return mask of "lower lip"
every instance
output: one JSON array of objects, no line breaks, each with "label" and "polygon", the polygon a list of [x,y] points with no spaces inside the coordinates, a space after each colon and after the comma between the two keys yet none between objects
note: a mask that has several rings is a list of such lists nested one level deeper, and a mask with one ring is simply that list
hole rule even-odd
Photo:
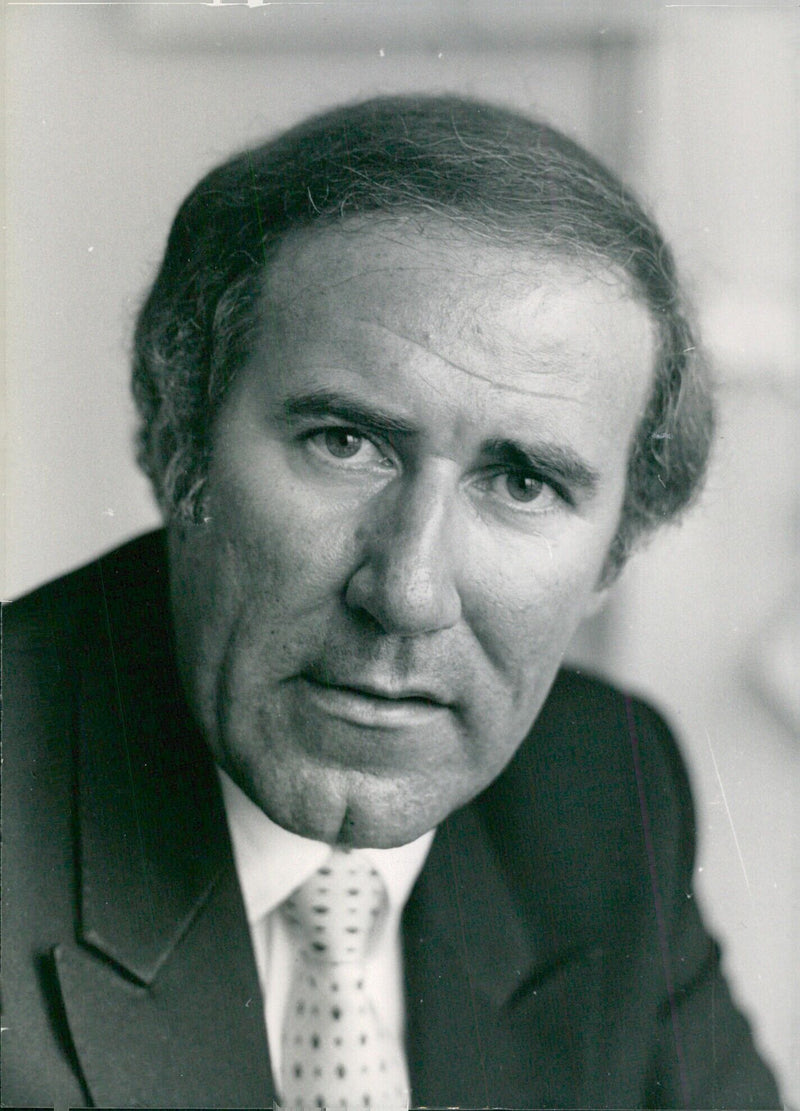
[{"label": "lower lip", "polygon": [[413,728],[426,725],[436,717],[448,711],[447,706],[422,699],[408,698],[391,699],[383,698],[346,688],[325,686],[304,677],[300,682],[309,701],[329,716],[364,727],[390,729]]}]

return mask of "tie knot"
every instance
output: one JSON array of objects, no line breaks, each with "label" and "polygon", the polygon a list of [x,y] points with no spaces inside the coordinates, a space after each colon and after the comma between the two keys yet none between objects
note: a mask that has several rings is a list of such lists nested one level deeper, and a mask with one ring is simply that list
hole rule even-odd
[{"label": "tie knot", "polygon": [[379,874],[362,856],[335,849],[324,865],[282,904],[281,911],[290,928],[299,935],[303,949],[309,959],[325,963],[363,961],[382,928],[388,904],[385,886]]}]

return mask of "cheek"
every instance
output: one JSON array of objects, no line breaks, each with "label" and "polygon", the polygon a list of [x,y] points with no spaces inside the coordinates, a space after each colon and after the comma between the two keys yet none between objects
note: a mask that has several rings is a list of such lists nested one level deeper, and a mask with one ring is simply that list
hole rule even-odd
[{"label": "cheek", "polygon": [[605,555],[605,544],[595,544],[589,551],[584,544],[553,541],[549,543],[539,536],[512,550],[493,554],[492,558],[483,560],[473,582],[468,603],[472,627],[491,656],[503,658],[506,666],[519,668],[521,680],[530,676],[531,670],[561,655],[581,620],[593,606],[597,597],[596,588]]},{"label": "cheek", "polygon": [[334,590],[343,589],[353,553],[353,540],[342,516],[334,517],[329,507],[310,500],[307,494],[290,481],[238,481],[237,476],[222,475],[217,483],[211,509],[214,531],[220,539],[218,547],[226,551],[222,559],[237,567],[237,590],[243,605],[260,609],[264,607],[291,612],[305,608]]}]

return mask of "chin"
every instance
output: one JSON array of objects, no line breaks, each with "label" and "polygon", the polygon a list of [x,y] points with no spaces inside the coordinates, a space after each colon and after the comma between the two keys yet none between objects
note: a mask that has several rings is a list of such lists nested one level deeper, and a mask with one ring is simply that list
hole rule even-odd
[{"label": "chin", "polygon": [[435,814],[415,807],[411,808],[384,804],[362,796],[342,807],[336,806],[314,806],[314,821],[311,825],[304,821],[294,831],[304,836],[334,844],[354,848],[391,848],[412,842],[434,827],[447,816],[448,810],[437,809]]},{"label": "chin", "polygon": [[416,776],[398,779],[348,770],[319,768],[283,778],[283,788],[275,790],[276,780],[259,784],[252,776],[229,773],[274,823],[298,835],[330,844],[358,848],[391,848],[411,842],[433,828],[475,792],[443,791],[439,780],[439,793],[433,792],[431,781],[423,782]]},{"label": "chin", "polygon": [[415,822],[403,819],[404,816],[366,813],[361,808],[346,811],[343,822],[341,823],[335,843],[352,848],[392,848],[412,842],[437,825],[437,821],[420,820]]}]

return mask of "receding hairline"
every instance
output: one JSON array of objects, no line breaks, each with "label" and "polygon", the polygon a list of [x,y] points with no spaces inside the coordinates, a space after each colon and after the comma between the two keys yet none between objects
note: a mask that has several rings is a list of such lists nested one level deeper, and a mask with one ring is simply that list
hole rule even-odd
[{"label": "receding hairline", "polygon": [[[388,276],[386,294],[394,294],[390,277],[401,272],[394,247],[429,248],[431,242],[441,245],[441,263],[457,262],[467,251],[472,262],[486,256],[486,265],[479,277],[490,285],[499,277],[504,287],[487,290],[488,314],[478,316],[487,328],[477,337],[459,329],[480,302],[480,286],[465,285],[465,300],[450,315],[448,303],[457,304],[459,273],[455,267],[449,267],[455,296],[452,302],[444,302],[443,318],[452,338],[462,335],[478,343],[492,361],[482,373],[468,369],[460,362],[452,364],[471,376],[483,377],[494,389],[537,394],[536,370],[558,371],[578,381],[586,380],[586,366],[564,355],[559,346],[570,329],[554,331],[545,317],[541,345],[516,338],[514,323],[506,331],[505,302],[537,315],[553,295],[577,293],[584,284],[601,282],[608,291],[592,289],[592,296],[612,314],[615,303],[633,306],[638,317],[632,326],[640,355],[626,376],[635,372],[638,399],[629,406],[633,421],[628,444],[628,451],[653,391],[657,368],[659,335],[654,313],[643,297],[637,295],[628,274],[615,264],[577,258],[573,253],[477,240],[462,228],[454,238],[439,217],[410,222],[365,214],[342,225],[309,227],[285,238],[264,274],[260,308],[255,315],[259,337],[271,333],[269,344],[314,320],[315,296],[353,281],[362,285],[371,268],[358,265],[357,251],[344,253],[341,280],[327,281],[326,266],[337,264],[337,240],[344,235],[347,246],[374,247],[374,236],[384,233],[393,253],[374,270]],[[504,357],[525,350],[530,357],[531,385],[505,383],[502,371]],[[381,319],[380,303],[374,303],[370,323],[414,344],[420,341],[414,331],[397,333],[390,299],[388,318]],[[425,336],[427,325],[436,329],[443,303],[434,295],[429,302],[421,300],[420,335]],[[610,360],[599,372],[610,389],[623,370],[615,370],[613,337],[605,343]],[[312,251],[321,241],[327,244],[326,254],[312,256],[312,270],[308,272],[296,252]],[[421,260],[424,271],[440,272],[437,258]],[[424,295],[432,290],[421,273],[418,291]],[[463,277],[471,280],[475,275],[467,260]],[[527,292],[542,292],[544,298],[527,301]],[[255,337],[250,351],[259,359],[259,340]],[[292,283],[299,270],[302,274],[299,284]],[[433,351],[449,362],[449,356],[441,351]],[[496,301],[498,317],[488,298]],[[490,366],[497,366],[496,379]],[[416,296],[412,281],[410,296]]]},{"label": "receding hairline", "polygon": [[[299,256],[321,240],[350,239],[386,231],[386,244],[399,244],[412,250],[417,246],[428,251],[432,245],[441,245],[442,264],[457,263],[471,253],[487,260],[485,271],[464,270],[464,276],[507,281],[509,289],[534,280],[545,282],[554,275],[561,280],[567,274],[574,276],[576,286],[582,279],[600,281],[645,309],[656,333],[658,329],[657,315],[629,271],[615,259],[590,249],[583,251],[576,244],[555,242],[547,236],[538,236],[534,228],[527,237],[481,234],[463,223],[454,227],[443,213],[424,213],[411,210],[407,213],[368,212],[348,215],[336,221],[321,220],[291,227],[276,238],[264,256],[259,276],[260,308],[285,307],[284,297],[295,297],[304,290],[295,288],[284,295],[278,283],[291,277]],[[395,260],[385,266],[375,263],[374,274],[398,272]],[[439,264],[429,258],[419,268],[420,273]],[[345,282],[359,271],[340,274]],[[509,266],[497,265],[503,259]],[[335,265],[335,254],[329,261]]]}]

